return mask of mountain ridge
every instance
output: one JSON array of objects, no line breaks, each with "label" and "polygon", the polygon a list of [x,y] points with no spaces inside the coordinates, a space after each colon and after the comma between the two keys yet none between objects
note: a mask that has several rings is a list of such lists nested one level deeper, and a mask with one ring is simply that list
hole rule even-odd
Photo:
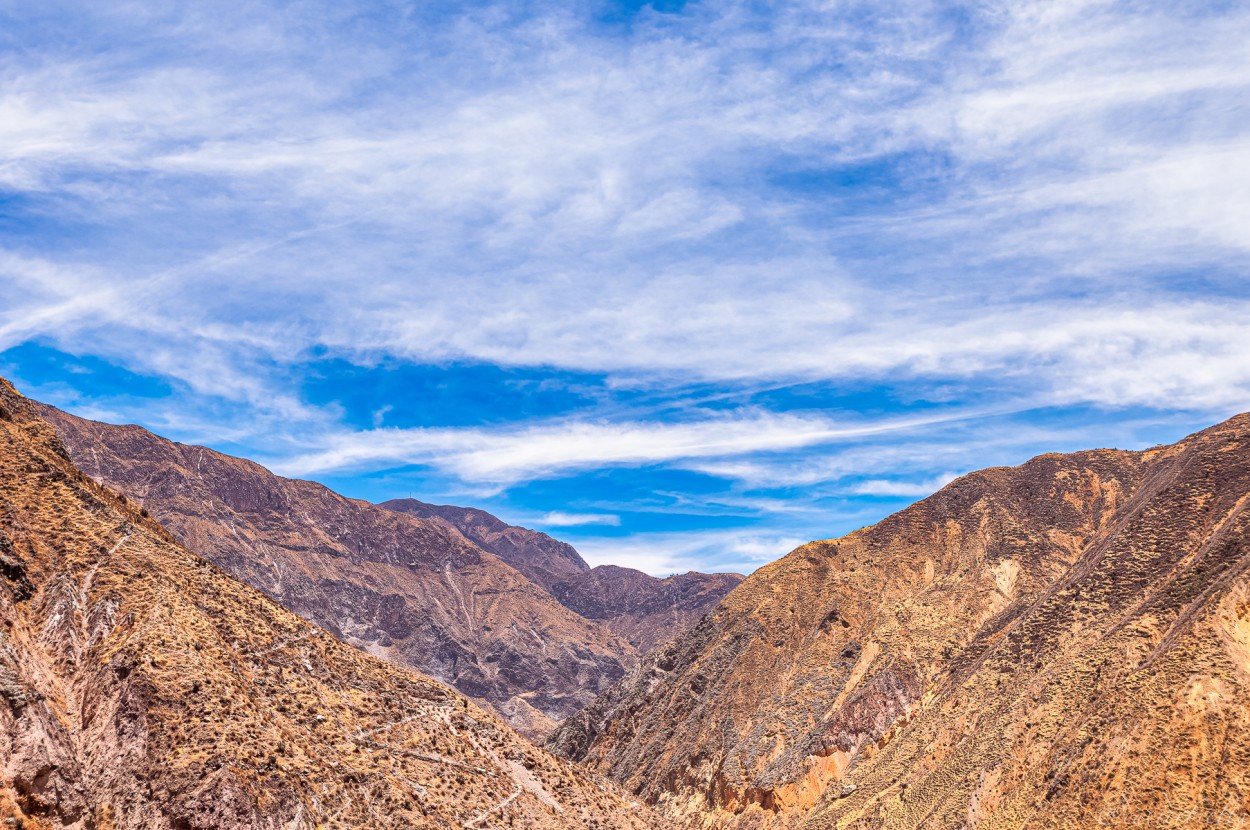
[{"label": "mountain ridge", "polygon": [[120,427],[81,419],[46,405],[38,405],[84,471],[143,506],[189,548],[358,648],[434,677],[497,709],[512,725],[531,737],[540,736],[619,676],[636,658],[636,650],[610,631],[566,609],[511,566],[444,523],[425,520],[342,496],[317,483],[278,477],[256,463],[201,447],[177,444],[134,425]]},{"label": "mountain ridge", "polygon": [[495,708],[528,737],[540,737],[624,674],[641,652],[693,623],[741,578],[731,575],[695,575],[663,580],[620,568],[620,577],[638,598],[610,613],[594,613],[624,586],[601,586],[602,569],[590,569],[573,547],[540,532],[509,525],[484,511],[398,499],[380,506],[340,495],[315,482],[279,477],[258,464],[206,448],[169,441],[137,425],[116,426],[83,419],[44,404],[36,404],[85,471],[145,506],[186,545],[298,613],[366,651],[430,675]]},{"label": "mountain ridge", "polygon": [[737,573],[707,574],[693,571],[660,579],[633,568],[609,564],[590,567],[572,545],[554,539],[545,533],[511,525],[486,512],[472,508],[428,504],[409,498],[381,502],[381,507],[423,517],[440,519],[526,574],[551,594],[559,603],[585,618],[602,624],[645,654],[680,631],[688,629],[744,578]]}]

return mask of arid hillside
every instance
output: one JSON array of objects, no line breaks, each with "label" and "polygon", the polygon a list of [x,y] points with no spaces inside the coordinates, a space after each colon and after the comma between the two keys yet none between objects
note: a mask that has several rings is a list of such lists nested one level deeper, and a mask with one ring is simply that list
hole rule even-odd
[{"label": "arid hillside", "polygon": [[551,583],[560,578],[588,571],[589,567],[574,547],[541,532],[508,524],[488,512],[474,508],[429,504],[410,497],[381,502],[378,506],[391,510],[441,522],[457,531],[484,549],[498,556],[545,589],[549,589]]},{"label": "arid hillside", "polygon": [[741,575],[691,572],[661,579],[631,568],[603,564],[591,569],[573,547],[546,534],[507,524],[487,512],[470,508],[428,504],[409,498],[382,502],[379,506],[429,519],[440,520],[518,569],[569,609],[586,618],[603,624],[644,654],[694,625],[743,579]]},{"label": "arid hillside", "polygon": [[809,544],[751,576],[692,631],[655,651],[621,682],[556,732],[548,746],[613,778],[686,826],[704,828],[1234,828],[1250,823],[1250,472],[1250,416],[1243,415],[1170,446],[1143,452],[1100,451],[1041,456],[1019,467],[975,472],[873,527],[837,539]]},{"label": "arid hillside", "polygon": [[74,468],[53,429],[6,382],[0,381],[0,722],[0,822],[12,827],[93,830],[221,830],[275,828],[655,828],[648,811],[517,736],[497,718],[446,687],[353,649],[178,545],[151,517]]},{"label": "arid hillside", "polygon": [[39,410],[55,428],[81,470],[145,508],[186,547],[350,643],[374,655],[427,674],[495,707],[510,723],[530,737],[541,736],[623,675],[638,657],[635,648],[610,630],[565,608],[538,585],[443,521],[424,519],[341,496],[316,483],[278,477],[257,464],[199,447],[176,444],[136,426],[115,426],[79,419],[48,406]]}]

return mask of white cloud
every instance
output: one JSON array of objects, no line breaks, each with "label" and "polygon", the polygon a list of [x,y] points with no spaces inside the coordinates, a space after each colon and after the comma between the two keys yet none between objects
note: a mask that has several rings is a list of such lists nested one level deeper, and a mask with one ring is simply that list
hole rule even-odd
[{"label": "white cloud", "polygon": [[890,480],[884,479],[872,479],[861,481],[848,488],[849,492],[860,495],[898,497],[924,497],[934,493],[958,477],[953,473],[945,473],[923,481]]},{"label": "white cloud", "polygon": [[612,564],[630,567],[661,577],[690,571],[750,573],[761,565],[779,558],[809,540],[777,533],[753,533],[737,530],[675,533],[646,533],[600,540],[579,541],[577,546],[584,559],[591,565]]},{"label": "white cloud", "polygon": [[619,526],[621,522],[620,516],[614,514],[594,513],[576,513],[561,511],[553,511],[546,514],[537,520],[537,524],[553,527],[565,527],[595,525]]},{"label": "white cloud", "polygon": [[[125,9],[106,18],[84,11],[84,27],[126,26],[196,48],[155,51],[140,39],[99,55],[6,61],[0,125],[8,186],[39,195],[69,194],[133,238],[88,267],[48,249],[43,263],[0,278],[20,303],[0,340],[45,336],[77,349],[92,341],[114,358],[253,402],[295,406],[272,368],[319,344],[360,360],[382,353],[419,361],[457,358],[694,378],[1024,375],[1059,401],[1166,403],[1180,397],[1204,407],[1246,399],[1246,300],[1133,288],[1143,269],[1241,267],[1250,245],[1241,217],[1250,205],[1245,98],[1250,58],[1240,46],[1250,27],[1245,11],[1200,15],[1181,7],[1074,2],[973,8],[978,31],[960,37],[942,11],[920,3],[854,16],[837,7],[796,4],[758,18],[730,3],[692,10],[679,38],[641,25],[630,39],[603,39],[562,11],[507,27],[485,12],[415,38],[356,42],[334,22],[346,12],[323,8],[324,32],[259,3],[228,27],[190,6],[160,17]],[[821,172],[854,163],[896,165],[906,185],[905,153],[934,153],[945,167],[935,193],[898,197],[896,206],[841,209],[766,183],[771,169]],[[172,266],[158,237],[172,222],[191,244]],[[1217,381],[1176,367],[1214,362],[1232,373]],[[1176,314],[1175,326],[1137,325],[1132,316],[1157,321]],[[1037,286],[1081,282],[1075,296]]]},{"label": "white cloud", "polygon": [[491,429],[474,428],[386,429],[334,434],[324,439],[325,449],[283,460],[274,465],[279,472],[291,475],[305,475],[372,466],[421,463],[435,466],[468,481],[510,483],[575,471],[617,465],[640,465],[738,456],[762,452],[792,450],[816,445],[918,430],[927,426],[976,417],[982,413],[962,411],[912,417],[843,423],[819,416],[747,411],[690,422],[655,422],[593,423],[579,420]]}]

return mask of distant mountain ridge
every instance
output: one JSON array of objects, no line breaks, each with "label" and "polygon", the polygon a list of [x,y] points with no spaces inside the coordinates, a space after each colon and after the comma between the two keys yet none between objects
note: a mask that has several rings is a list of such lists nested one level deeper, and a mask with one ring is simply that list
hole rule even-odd
[{"label": "distant mountain ridge", "polygon": [[[493,707],[525,735],[538,738],[596,696],[636,662],[640,650],[687,627],[739,581],[734,577],[705,576],[703,589],[674,597],[675,610],[667,615],[633,614],[624,608],[605,620],[582,612],[594,605],[588,593],[572,611],[545,588],[593,573],[572,547],[535,531],[509,526],[487,513],[470,508],[437,507],[407,500],[390,503],[393,510],[340,496],[322,485],[279,477],[255,463],[208,449],[171,442],[137,426],[116,426],[82,419],[46,405],[38,405],[42,416],[55,427],[73,459],[91,476],[140,503],[187,547],[360,649],[432,676]],[[637,572],[628,578],[644,589],[670,584]]]},{"label": "distant mountain ridge", "polygon": [[[58,435],[33,405],[0,379],[0,736],[0,826],[36,830],[279,830],[355,827],[387,830],[519,827],[571,830],[596,827],[659,830],[666,826],[635,801],[521,738],[493,715],[452,690],[348,646],[182,547],[138,503],[99,485],[75,467]],[[249,490],[237,495],[264,505],[290,495]],[[151,488],[186,486],[173,470],[165,470]]]},{"label": "distant mountain ridge", "polygon": [[382,502],[379,506],[424,518],[442,520],[484,548],[499,556],[545,589],[561,604],[583,617],[600,622],[644,654],[694,624],[744,579],[739,573],[705,574],[694,571],[661,579],[634,569],[614,565],[588,566],[574,547],[538,531],[510,525],[490,514],[478,509],[428,504],[409,498]]},{"label": "distant mountain ridge", "polygon": [[1143,452],[1103,450],[1039,457],[1019,467],[974,472],[876,525],[838,539],[808,544],[751,575],[693,629],[651,653],[619,683],[559,728],[547,746],[616,780],[684,825],[709,830],[861,828],[1211,828],[1250,825],[1250,417],[1244,414],[1177,443]]},{"label": "distant mountain ridge", "polygon": [[601,565],[581,573],[568,576],[553,583],[549,591],[564,606],[584,617],[600,622],[644,654],[690,628],[718,605],[720,601],[745,578],[733,573],[711,574],[689,572],[660,579],[634,569],[611,565]]}]

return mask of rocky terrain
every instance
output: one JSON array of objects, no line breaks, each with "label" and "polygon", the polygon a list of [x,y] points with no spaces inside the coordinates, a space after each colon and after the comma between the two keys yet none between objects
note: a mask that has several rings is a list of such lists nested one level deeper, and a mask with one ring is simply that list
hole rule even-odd
[{"label": "rocky terrain", "polygon": [[382,502],[378,506],[391,510],[442,523],[508,563],[537,584],[548,590],[553,583],[561,578],[582,573],[590,569],[575,548],[544,533],[507,524],[490,513],[474,508],[429,504],[410,497]]},{"label": "rocky terrain", "polygon": [[180,543],[309,620],[371,654],[428,674],[493,707],[527,736],[541,736],[624,674],[637,658],[636,648],[603,626],[567,609],[510,565],[442,521],[424,519],[341,496],[316,483],[279,477],[254,463],[199,447],[176,444],[136,426],[115,426],[79,419],[48,406],[39,410],[56,429],[78,466],[99,482],[127,496],[161,522]]},{"label": "rocky terrain", "polygon": [[657,645],[690,628],[743,579],[739,574],[708,574],[692,572],[661,579],[633,569],[606,564],[591,569],[572,546],[537,531],[508,525],[493,515],[473,508],[433,505],[409,498],[382,502],[379,506],[427,519],[440,520],[518,569],[569,609],[586,618],[600,622],[645,655]]},{"label": "rocky terrain", "polygon": [[634,569],[611,565],[601,566],[554,581],[549,589],[552,595],[567,608],[589,619],[598,621],[629,642],[643,655],[693,626],[743,580],[739,574],[709,574],[690,572],[661,579]]},{"label": "rocky terrain", "polygon": [[0,827],[93,830],[234,830],[340,828],[658,828],[648,810],[520,738],[493,715],[452,690],[348,646],[182,547],[141,508],[75,469],[54,430],[7,383],[0,381],[0,787]]},{"label": "rocky terrain", "polygon": [[1099,451],[1039,457],[1019,467],[975,472],[873,527],[837,539],[809,544],[751,576],[694,629],[654,651],[619,684],[557,730],[547,745],[621,783],[688,828],[1236,828],[1250,824],[1250,492],[1250,415],[1243,415],[1170,446],[1139,452]]},{"label": "rocky terrain", "polygon": [[136,426],[115,426],[83,419],[41,404],[40,413],[54,425],[76,463],[91,476],[147,508],[183,544],[298,613],[370,653],[430,675],[492,706],[527,737],[540,737],[622,676],[642,652],[692,625],[742,579],[737,575],[689,574],[662,580],[632,569],[605,567],[590,569],[573,547],[540,532],[508,525],[485,511],[400,499],[376,505],[339,496],[321,485],[278,477],[257,464],[205,448],[174,443]]}]

